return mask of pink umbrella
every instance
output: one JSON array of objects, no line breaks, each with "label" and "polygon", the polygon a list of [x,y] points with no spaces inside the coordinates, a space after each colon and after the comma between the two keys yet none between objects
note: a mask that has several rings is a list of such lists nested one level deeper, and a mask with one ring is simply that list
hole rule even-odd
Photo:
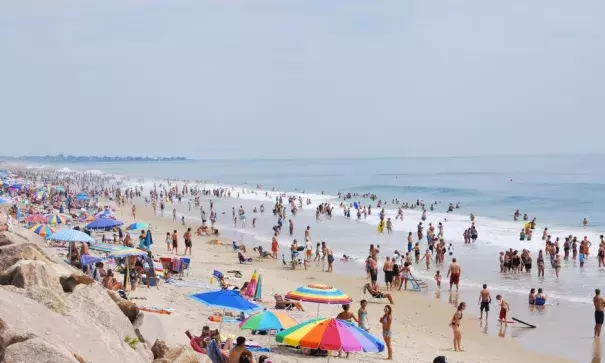
[{"label": "pink umbrella", "polygon": [[41,214],[34,214],[27,217],[26,220],[28,223],[39,224],[44,224],[48,222],[48,218]]}]

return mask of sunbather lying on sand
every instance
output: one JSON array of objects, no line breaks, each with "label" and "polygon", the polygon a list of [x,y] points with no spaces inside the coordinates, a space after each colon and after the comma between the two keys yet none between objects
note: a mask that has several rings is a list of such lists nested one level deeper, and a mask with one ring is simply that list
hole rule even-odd
[{"label": "sunbather lying on sand", "polygon": [[103,285],[108,289],[113,291],[122,290],[124,289],[123,284],[119,282],[114,278],[113,273],[111,269],[107,270],[107,274],[103,280]]}]

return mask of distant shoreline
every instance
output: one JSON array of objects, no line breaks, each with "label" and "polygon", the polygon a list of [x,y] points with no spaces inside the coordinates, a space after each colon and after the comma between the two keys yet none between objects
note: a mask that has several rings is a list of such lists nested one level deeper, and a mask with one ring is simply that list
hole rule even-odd
[{"label": "distant shoreline", "polygon": [[10,156],[1,156],[0,161],[15,161],[38,162],[52,162],[75,163],[93,163],[116,162],[143,162],[176,161],[187,161],[188,159],[180,156],[174,157],[156,157],[124,156],[126,157],[118,156],[113,157],[111,156],[77,156],[69,155],[65,156],[60,154],[56,156],[20,156],[16,157]]}]

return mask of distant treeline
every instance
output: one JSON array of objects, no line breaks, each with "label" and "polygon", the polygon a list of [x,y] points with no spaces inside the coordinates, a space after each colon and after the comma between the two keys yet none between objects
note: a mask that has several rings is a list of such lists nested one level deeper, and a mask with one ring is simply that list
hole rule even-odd
[{"label": "distant treeline", "polygon": [[178,156],[176,157],[151,157],[129,156],[79,156],[59,154],[55,156],[48,155],[42,156],[20,156],[16,157],[12,156],[4,156],[0,158],[7,161],[11,160],[37,162],[80,162],[84,163],[89,162],[145,162],[168,161],[184,161],[188,158]]}]

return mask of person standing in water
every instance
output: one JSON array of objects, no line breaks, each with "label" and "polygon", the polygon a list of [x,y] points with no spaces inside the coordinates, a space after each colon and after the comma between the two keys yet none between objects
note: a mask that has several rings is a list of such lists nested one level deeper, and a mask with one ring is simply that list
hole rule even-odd
[{"label": "person standing in water", "polygon": [[454,284],[456,286],[456,290],[458,291],[459,285],[459,280],[461,272],[461,269],[457,262],[456,258],[453,258],[448,270],[447,276],[445,276],[450,278],[450,292]]},{"label": "person standing in water", "polygon": [[483,313],[485,310],[485,320],[487,324],[490,304],[492,301],[490,293],[487,287],[487,284],[483,284],[483,288],[480,292],[479,301],[481,315],[480,318],[482,321],[483,317]]},{"label": "person standing in water", "polygon": [[594,314],[595,318],[594,337],[596,338],[600,338],[600,334],[601,330],[604,320],[605,315],[603,310],[605,305],[605,301],[600,295],[601,292],[600,289],[595,289],[595,295],[593,299],[593,302],[595,310]]},{"label": "person standing in water", "polygon": [[453,330],[453,337],[454,351],[459,352],[464,351],[461,346],[462,335],[460,326],[463,315],[463,311],[465,310],[466,306],[466,302],[461,302],[458,307],[451,320],[450,325]]},{"label": "person standing in water", "polygon": [[503,299],[502,295],[497,295],[496,298],[500,303],[500,310],[499,319],[501,323],[505,326],[508,326],[507,315],[508,310],[510,310],[510,306],[507,301]]}]

